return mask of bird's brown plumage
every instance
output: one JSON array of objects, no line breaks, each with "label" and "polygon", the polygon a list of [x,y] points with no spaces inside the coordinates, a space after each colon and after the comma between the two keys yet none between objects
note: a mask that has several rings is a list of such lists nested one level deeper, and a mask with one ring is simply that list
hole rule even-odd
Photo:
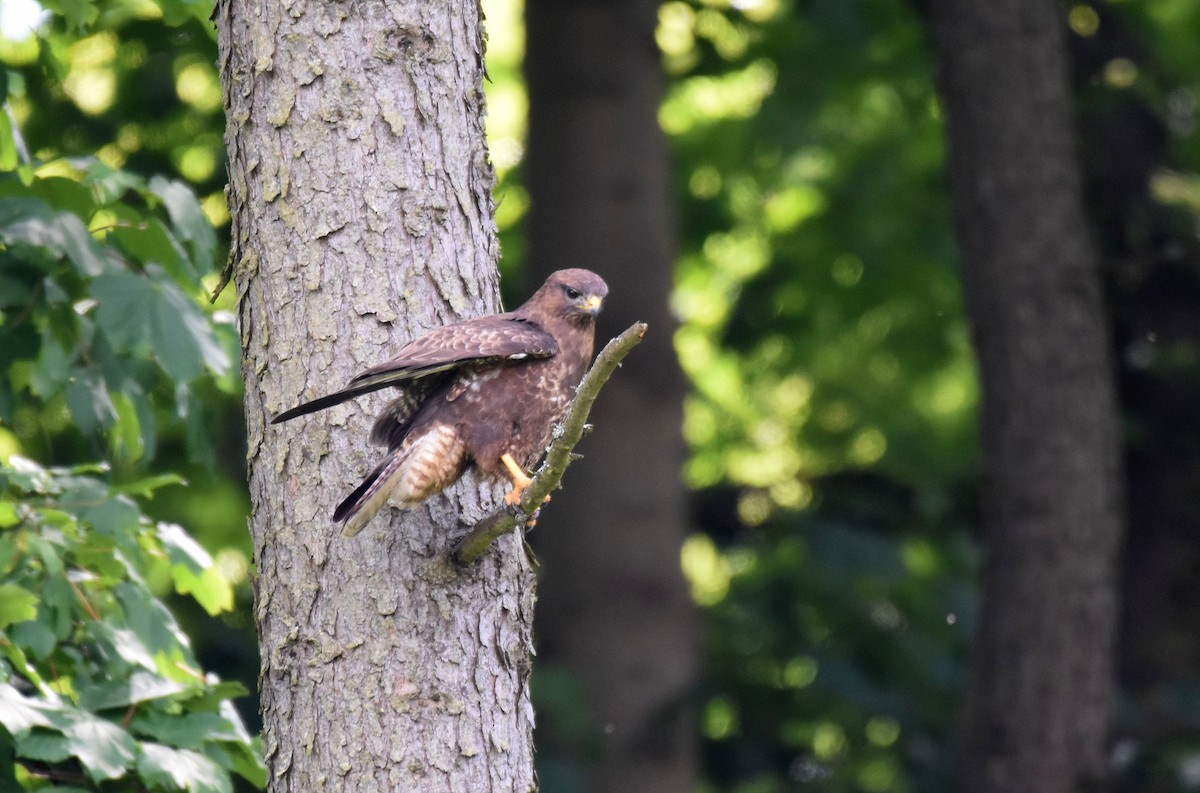
[{"label": "bird's brown plumage", "polygon": [[594,320],[608,289],[603,279],[588,270],[568,269],[556,272],[517,310],[440,327],[408,343],[396,357],[353,378],[346,388],[284,412],[271,421],[276,424],[390,386],[402,389],[376,420],[369,438],[389,451],[362,483],[339,505],[333,516],[353,536],[391,499],[401,508],[411,508],[454,483],[471,464],[497,479],[509,475],[501,458],[506,454],[526,470],[539,459],[550,440],[554,424],[562,418],[589,363],[594,346]]}]

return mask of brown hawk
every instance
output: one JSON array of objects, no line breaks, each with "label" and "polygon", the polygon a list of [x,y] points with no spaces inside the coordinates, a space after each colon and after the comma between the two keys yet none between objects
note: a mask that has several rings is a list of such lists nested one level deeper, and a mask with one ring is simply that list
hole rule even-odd
[{"label": "brown hawk", "polygon": [[274,425],[389,386],[402,390],[377,418],[370,433],[370,442],[387,447],[388,452],[360,485],[335,509],[333,520],[344,523],[344,534],[354,536],[392,498],[401,509],[411,508],[456,482],[470,464],[491,476],[511,478],[513,489],[504,499],[510,504],[518,503],[530,480],[525,471],[539,459],[551,439],[554,424],[562,418],[592,357],[595,320],[608,290],[602,278],[585,269],[567,269],[554,272],[531,298],[515,311],[460,322],[436,329],[408,343],[394,358],[354,377],[346,388],[288,410],[271,420]]}]

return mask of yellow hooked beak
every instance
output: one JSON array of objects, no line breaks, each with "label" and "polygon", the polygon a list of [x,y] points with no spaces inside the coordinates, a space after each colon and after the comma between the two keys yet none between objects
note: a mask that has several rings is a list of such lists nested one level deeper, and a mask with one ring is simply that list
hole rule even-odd
[{"label": "yellow hooked beak", "polygon": [[600,311],[602,306],[602,297],[595,295],[590,295],[584,305],[584,309],[593,316],[597,316]]}]

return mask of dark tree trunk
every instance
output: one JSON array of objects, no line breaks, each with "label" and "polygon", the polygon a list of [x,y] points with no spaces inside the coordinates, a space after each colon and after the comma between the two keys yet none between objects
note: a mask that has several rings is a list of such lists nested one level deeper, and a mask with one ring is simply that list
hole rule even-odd
[{"label": "dark tree trunk", "polygon": [[351,4],[306,0],[285,4],[222,0],[216,12],[227,113],[233,256],[240,301],[256,571],[256,615],[262,658],[263,747],[274,791],[533,791],[532,718],[527,686],[534,581],[519,536],[504,538],[473,568],[459,575],[437,561],[463,523],[481,518],[496,502],[497,488],[471,480],[413,512],[384,511],[356,538],[344,538],[330,520],[333,507],[369,469],[374,452],[365,441],[372,417],[387,397],[378,394],[280,427],[265,424],[271,416],[301,400],[336,388],[426,328],[498,309],[492,183],[483,136],[482,30],[475,0],[365,0]]},{"label": "dark tree trunk", "polygon": [[672,348],[673,327],[668,311],[673,242],[668,151],[656,117],[664,86],[654,35],[658,3],[651,0],[531,1],[527,3],[527,76],[530,98],[528,177],[532,200],[528,241],[535,280],[559,266],[584,266],[605,275],[611,287],[599,335],[645,319],[651,331],[602,393],[593,415],[597,431],[579,447],[587,458],[573,468],[534,537],[542,562],[539,661],[566,669],[585,685],[593,725],[604,733],[601,757],[585,761],[591,791],[665,793],[693,790],[696,760],[690,699],[697,666],[696,620],[679,567],[685,515],[680,473],[683,449],[680,433],[683,382]]},{"label": "dark tree trunk", "polygon": [[1071,793],[1103,787],[1113,700],[1113,649],[1117,599],[1114,560],[1121,524],[1117,419],[1099,273],[1084,217],[1068,81],[1063,8],[1053,0],[934,0],[931,6],[942,93],[948,117],[950,167],[966,292],[983,382],[983,525],[985,552],[982,610],[963,722],[960,789],[973,793]]}]

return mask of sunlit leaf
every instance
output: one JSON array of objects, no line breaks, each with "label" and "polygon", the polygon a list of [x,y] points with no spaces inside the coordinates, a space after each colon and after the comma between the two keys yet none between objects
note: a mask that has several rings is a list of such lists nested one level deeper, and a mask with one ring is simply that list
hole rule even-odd
[{"label": "sunlit leaf", "polygon": [[146,784],[155,786],[162,785],[183,789],[192,793],[229,793],[232,789],[229,779],[215,763],[197,752],[147,742],[140,745],[138,760],[138,775]]},{"label": "sunlit leaf", "polygon": [[125,707],[131,704],[173,696],[186,690],[187,686],[176,681],[165,678],[151,672],[139,670],[130,675],[128,679],[103,683],[84,689],[80,692],[80,704],[89,710],[98,711]]},{"label": "sunlit leaf", "polygon": [[16,584],[7,583],[0,586],[0,628],[5,628],[12,624],[36,618],[37,613],[36,606],[39,600],[36,594]]},{"label": "sunlit leaf", "polygon": [[129,734],[116,725],[103,719],[83,717],[68,727],[64,732],[68,740],[68,747],[72,755],[78,757],[90,777],[96,781],[121,778],[135,759],[136,744]]},{"label": "sunlit leaf", "polygon": [[61,709],[37,699],[23,697],[13,686],[6,683],[0,683],[0,723],[14,736],[19,738],[25,735],[34,727],[51,727],[55,723],[52,719]]}]

